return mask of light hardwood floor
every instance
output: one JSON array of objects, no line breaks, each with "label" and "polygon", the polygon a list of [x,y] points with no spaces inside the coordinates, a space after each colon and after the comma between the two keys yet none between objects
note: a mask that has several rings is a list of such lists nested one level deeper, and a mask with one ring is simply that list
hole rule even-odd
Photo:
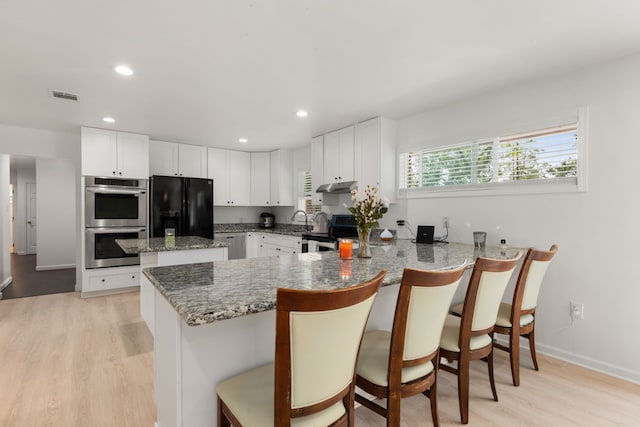
[{"label": "light hardwood floor", "polygon": [[[155,419],[155,407],[153,401],[153,350],[152,339],[139,314],[139,294],[132,293],[81,300],[77,292],[0,301],[0,427],[53,426],[121,426],[152,427]],[[640,426],[640,385],[633,384],[547,357],[540,356],[540,372],[533,371],[528,356],[524,357],[520,388],[512,387],[506,352],[496,352],[496,380],[500,402],[494,402],[491,398],[485,364],[481,362],[472,363],[470,407],[470,426]],[[455,376],[441,371],[439,378],[438,400],[441,426],[459,425]],[[401,425],[415,427],[432,425],[427,400],[423,395],[403,400]],[[384,419],[363,408],[357,408],[356,426],[385,426]]]}]

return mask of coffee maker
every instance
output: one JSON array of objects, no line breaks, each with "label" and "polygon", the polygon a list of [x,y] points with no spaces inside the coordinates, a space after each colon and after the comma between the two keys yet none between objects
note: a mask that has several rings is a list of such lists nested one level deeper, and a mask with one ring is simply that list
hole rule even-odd
[{"label": "coffee maker", "polygon": [[264,212],[260,214],[260,219],[259,224],[261,228],[270,228],[274,227],[275,223],[275,217],[272,213]]}]

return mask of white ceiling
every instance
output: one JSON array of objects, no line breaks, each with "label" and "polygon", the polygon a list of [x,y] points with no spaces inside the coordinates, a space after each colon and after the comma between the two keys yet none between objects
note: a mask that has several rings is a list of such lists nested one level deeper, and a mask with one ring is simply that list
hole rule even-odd
[{"label": "white ceiling", "polygon": [[[526,1],[502,0],[181,0],[100,0],[1,0],[0,9],[0,123],[78,133],[81,125],[144,133],[156,139],[255,151],[308,144],[310,137],[379,115],[397,119],[437,106],[527,80],[570,71],[640,51],[640,0],[548,0]],[[53,89],[79,94],[77,103],[52,98],[48,92]],[[127,78],[114,73],[113,68],[122,62],[131,66],[136,74]],[[300,107],[309,111],[307,119],[298,119],[294,114]],[[100,118],[109,115],[118,122],[106,125]],[[237,143],[239,136],[250,139],[246,145]]]}]

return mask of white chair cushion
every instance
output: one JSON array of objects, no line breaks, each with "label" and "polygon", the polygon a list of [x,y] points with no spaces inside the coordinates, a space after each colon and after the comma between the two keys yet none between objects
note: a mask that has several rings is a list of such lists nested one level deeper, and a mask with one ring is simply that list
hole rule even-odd
[{"label": "white chair cushion", "polygon": [[[269,364],[243,373],[225,380],[217,385],[216,390],[217,395],[222,399],[243,426],[274,426],[274,364]],[[331,424],[339,418],[346,412],[341,401],[320,413],[298,418],[292,420],[291,426],[323,426]]]},{"label": "white chair cushion", "polygon": [[[506,327],[513,327],[510,319],[512,304],[502,302],[500,305],[496,322],[496,325]],[[525,314],[521,315],[520,322],[520,326],[524,326],[529,324],[534,321],[534,316],[531,314]]]},{"label": "white chair cushion", "polygon": [[[460,324],[461,318],[453,315],[448,314],[446,319],[441,340],[441,348],[454,352],[461,352],[458,344]],[[487,334],[470,338],[470,349],[473,350],[482,348],[492,343],[491,337]]]},{"label": "white chair cushion", "polygon": [[463,308],[463,304],[461,303],[450,308],[450,312],[456,313],[457,314],[461,316],[462,314]]},{"label": "white chair cushion", "polygon": [[[388,363],[391,335],[390,331],[367,331],[364,335],[360,351],[357,368],[357,374],[371,382],[380,386],[388,386]],[[433,371],[435,366],[429,362],[418,366],[403,368],[401,379],[402,383],[406,383],[413,380],[423,377]]]}]

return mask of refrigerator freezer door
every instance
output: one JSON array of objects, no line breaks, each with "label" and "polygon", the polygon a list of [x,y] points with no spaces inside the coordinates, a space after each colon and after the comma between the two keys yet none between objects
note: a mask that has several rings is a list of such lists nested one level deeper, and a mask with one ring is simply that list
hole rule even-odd
[{"label": "refrigerator freezer door", "polygon": [[185,178],[185,188],[184,197],[185,203],[183,231],[181,235],[196,236],[213,239],[213,180],[209,179],[191,178]]},{"label": "refrigerator freezer door", "polygon": [[167,228],[174,228],[177,236],[182,234],[184,228],[183,209],[183,198],[182,193],[183,181],[181,177],[158,176],[153,176],[150,180],[150,224],[149,231],[150,237],[164,237],[164,230]]}]

